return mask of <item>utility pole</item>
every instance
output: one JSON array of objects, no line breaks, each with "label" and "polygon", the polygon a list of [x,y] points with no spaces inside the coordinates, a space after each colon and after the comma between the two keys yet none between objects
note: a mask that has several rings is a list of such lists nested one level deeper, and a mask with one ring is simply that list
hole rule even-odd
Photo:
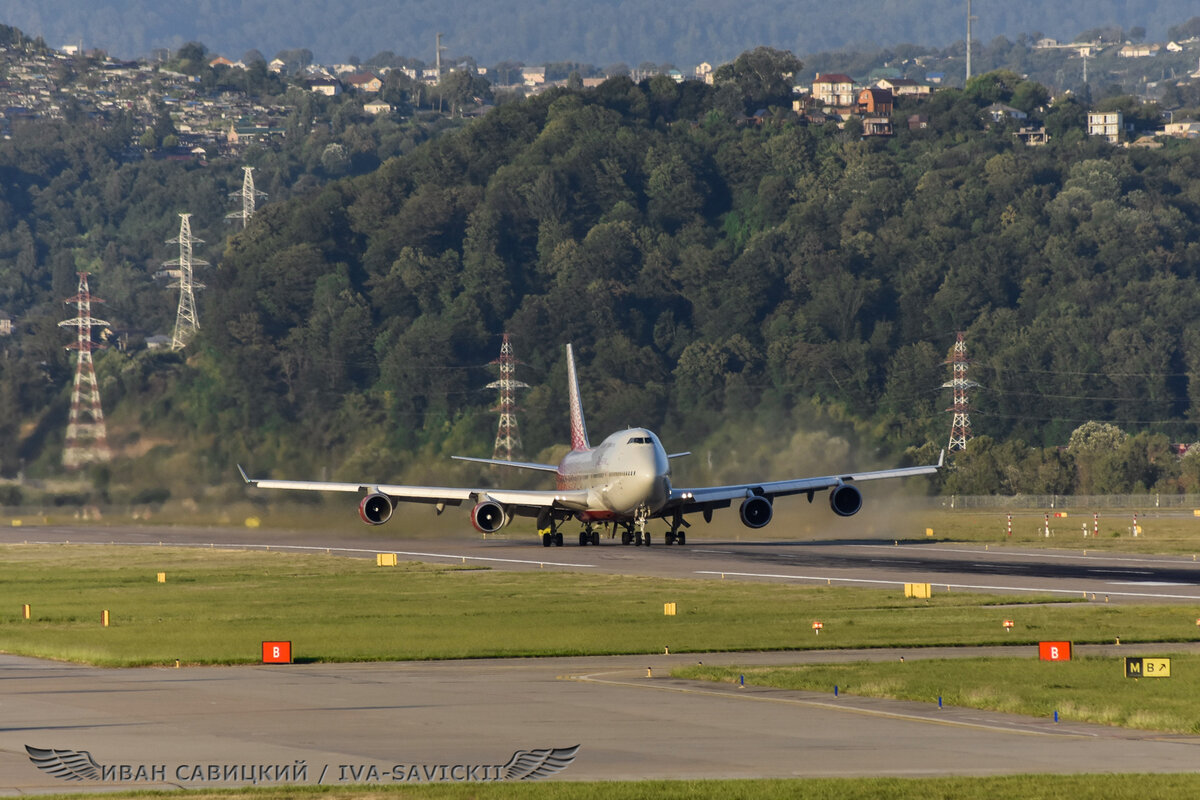
[{"label": "utility pole", "polygon": [[521,446],[516,414],[515,390],[521,388],[530,388],[524,383],[514,379],[517,362],[514,356],[509,333],[504,333],[502,339],[501,356],[491,363],[500,367],[500,379],[487,385],[487,388],[499,389],[500,393],[498,406],[492,409],[500,414],[492,459],[511,461],[520,450]]},{"label": "utility pole", "polygon": [[167,241],[168,244],[179,243],[179,258],[164,262],[164,267],[177,269],[179,277],[177,282],[172,284],[167,288],[178,288],[180,292],[176,323],[172,340],[171,349],[177,351],[183,349],[200,328],[195,305],[194,291],[205,288],[204,284],[195,282],[193,276],[194,266],[207,266],[208,262],[192,258],[192,244],[204,242],[191,236],[189,213],[179,214],[181,220],[179,236]]},{"label": "utility pole", "polygon": [[244,175],[242,187],[240,191],[231,192],[229,196],[235,198],[241,198],[241,210],[229,213],[225,218],[231,220],[240,220],[242,229],[244,230],[255,211],[257,198],[267,196],[266,194],[255,189],[253,174],[254,167],[244,165],[243,169]]},{"label": "utility pole", "polygon": [[63,453],[63,464],[69,469],[76,469],[89,463],[108,462],[111,456],[106,437],[106,430],[92,357],[92,350],[100,348],[92,340],[92,326],[109,326],[109,322],[91,317],[91,303],[104,301],[90,295],[87,272],[80,272],[77,294],[63,302],[76,304],[76,317],[57,323],[61,327],[75,327],[78,331],[76,341],[66,347],[77,351],[76,370],[73,387],[65,447]]},{"label": "utility pole", "polygon": [[968,389],[978,387],[977,383],[970,381],[966,378],[968,363],[964,332],[958,332],[951,359],[946,363],[952,366],[952,380],[944,384],[942,388],[953,388],[953,405],[950,411],[954,413],[947,450],[951,451],[964,450],[968,442],[972,437],[969,415]]},{"label": "utility pole", "polygon": [[435,49],[435,63],[438,82],[440,80],[442,73],[441,59],[442,53],[446,48],[441,45],[441,40],[444,33],[438,32],[436,34]]},{"label": "utility pole", "polygon": [[971,14],[971,0],[966,0],[967,11],[966,32],[966,81],[969,81],[972,75],[972,22],[978,18]]}]

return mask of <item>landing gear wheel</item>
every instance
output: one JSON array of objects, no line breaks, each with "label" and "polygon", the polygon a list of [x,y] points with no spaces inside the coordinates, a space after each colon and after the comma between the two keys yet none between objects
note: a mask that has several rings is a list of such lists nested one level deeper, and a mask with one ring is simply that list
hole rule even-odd
[{"label": "landing gear wheel", "polygon": [[668,531],[665,536],[665,541],[666,545],[670,546],[675,544],[676,540],[676,535],[674,532]]},{"label": "landing gear wheel", "polygon": [[599,531],[592,530],[590,538],[590,543],[595,546],[598,546],[600,543],[600,535]]},{"label": "landing gear wheel", "polygon": [[581,531],[578,536],[578,542],[580,546],[586,546],[590,541],[590,537],[587,531]]},{"label": "landing gear wheel", "polygon": [[641,535],[641,537],[644,541],[645,546],[649,547],[651,544],[651,535],[648,531],[644,531]]},{"label": "landing gear wheel", "polygon": [[554,541],[554,545],[558,547],[562,547],[564,543],[563,534],[560,532],[553,535]]},{"label": "landing gear wheel", "polygon": [[676,539],[676,543],[680,546],[684,546],[686,543],[686,534],[682,531],[677,534]]},{"label": "landing gear wheel", "polygon": [[551,541],[552,535],[549,533],[544,533],[542,536],[542,542],[544,547],[550,547],[552,542]]},{"label": "landing gear wheel", "polygon": [[622,531],[621,537],[621,541],[622,545],[629,546],[632,542],[632,534],[628,531]]}]

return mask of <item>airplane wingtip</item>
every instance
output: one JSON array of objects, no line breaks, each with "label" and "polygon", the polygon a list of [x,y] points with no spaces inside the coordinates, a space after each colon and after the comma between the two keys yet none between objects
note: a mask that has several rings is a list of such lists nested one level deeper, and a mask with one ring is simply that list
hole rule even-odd
[{"label": "airplane wingtip", "polygon": [[254,483],[248,476],[244,469],[243,469],[239,463],[237,466],[239,472],[245,483],[249,484]]},{"label": "airplane wingtip", "polygon": [[944,447],[940,452],[939,459],[937,466],[940,468],[944,466],[944,460],[946,451]]}]

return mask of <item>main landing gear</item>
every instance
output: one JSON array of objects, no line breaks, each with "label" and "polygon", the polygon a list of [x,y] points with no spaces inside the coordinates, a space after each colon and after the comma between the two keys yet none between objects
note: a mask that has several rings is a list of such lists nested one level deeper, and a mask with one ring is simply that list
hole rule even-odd
[{"label": "main landing gear", "polygon": [[542,542],[544,547],[556,546],[561,547],[564,543],[564,539],[562,534],[558,529],[558,520],[550,513],[548,509],[544,509],[538,518],[538,528],[542,533]]},{"label": "main landing gear", "polygon": [[579,546],[593,545],[594,546],[599,545],[600,539],[600,533],[589,525],[579,533]]}]

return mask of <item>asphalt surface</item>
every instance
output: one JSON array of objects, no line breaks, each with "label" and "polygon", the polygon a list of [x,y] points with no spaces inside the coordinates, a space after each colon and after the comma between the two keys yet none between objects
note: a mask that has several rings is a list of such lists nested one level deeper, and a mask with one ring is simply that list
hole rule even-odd
[{"label": "asphalt surface", "polygon": [[[775,653],[334,665],[322,664],[213,668],[111,670],[0,655],[0,793],[13,794],[120,786],[202,786],[287,783],[388,783],[499,777],[517,752],[580,746],[577,752],[530,754],[515,764],[561,768],[548,779],[608,779],[1116,772],[1190,772],[1200,768],[1200,737],[1166,735],[916,703],[684,682],[665,677],[679,663],[752,664],[904,658],[917,669],[922,658],[977,655],[992,649]],[[502,569],[551,569],[734,580],[787,581],[864,586],[926,581],[968,591],[1095,593],[1114,602],[1200,602],[1200,567],[1187,558],[1091,554],[880,542],[697,542],[686,547],[542,547],[522,541],[457,538],[434,541],[389,540],[380,536],[194,529],[26,527],[2,531],[0,541],[109,542],[315,549],[373,558],[376,552],[398,552],[406,559],[479,563]],[[1190,649],[1186,644],[1152,648],[1078,648],[1078,652],[1163,655]],[[93,777],[72,782],[37,768],[25,747],[41,748],[46,766]],[[1033,648],[1001,648],[1005,656],[1036,658]]]},{"label": "asphalt surface", "polygon": [[78,527],[25,526],[0,530],[0,542],[71,542],[120,543],[147,546],[170,544],[331,552],[372,559],[380,552],[396,552],[401,559],[444,563],[463,562],[510,570],[555,569],[679,578],[769,581],[868,587],[893,587],[912,582],[934,584],[934,590],[1050,595],[1136,603],[1200,603],[1200,563],[1192,556],[1130,555],[1082,550],[1059,550],[915,542],[895,544],[890,540],[749,542],[695,539],[687,546],[626,546],[604,539],[600,546],[542,547],[532,535],[485,539],[469,534],[429,540],[388,538],[385,527],[354,532],[287,531],[134,526]]}]

